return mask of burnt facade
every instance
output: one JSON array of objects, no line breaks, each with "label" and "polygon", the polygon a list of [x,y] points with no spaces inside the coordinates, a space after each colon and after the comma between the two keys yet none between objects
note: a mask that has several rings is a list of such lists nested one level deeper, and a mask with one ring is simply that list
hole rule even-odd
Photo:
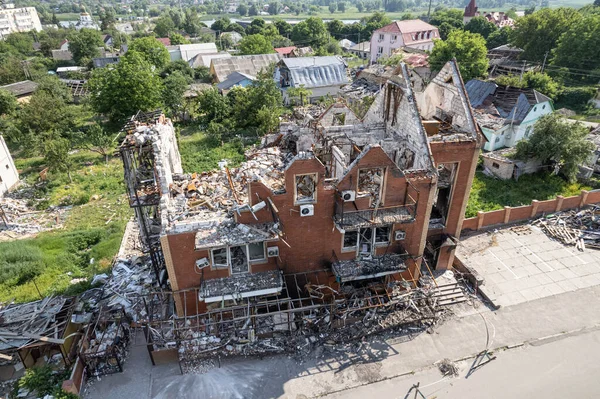
[{"label": "burnt facade", "polygon": [[456,240],[460,231],[480,146],[479,136],[456,63],[450,61],[422,93],[413,92],[406,66],[383,86],[370,109],[362,120],[342,103],[335,103],[317,119],[308,117],[303,121],[282,123],[278,133],[264,138],[262,145],[247,152],[247,162],[230,170],[224,162],[219,170],[194,175],[172,174],[168,186],[162,185],[156,216],[161,220],[160,244],[179,316],[192,315],[249,301],[289,295],[291,283],[296,291],[311,295],[311,286],[326,287],[332,292],[342,293],[346,285],[366,285],[376,282],[382,287],[417,285],[422,270],[451,268]]}]

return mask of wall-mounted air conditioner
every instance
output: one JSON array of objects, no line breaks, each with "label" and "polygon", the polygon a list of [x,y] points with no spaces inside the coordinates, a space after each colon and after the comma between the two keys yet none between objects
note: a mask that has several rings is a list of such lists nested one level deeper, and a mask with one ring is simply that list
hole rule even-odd
[{"label": "wall-mounted air conditioner", "polygon": [[208,258],[204,257],[206,258],[203,258],[196,260],[195,265],[198,270],[200,270],[204,268],[209,266],[210,264],[208,260]]},{"label": "wall-mounted air conditioner", "polygon": [[394,233],[394,239],[395,241],[399,241],[404,240],[406,236],[406,232],[401,230],[396,230]]},{"label": "wall-mounted air conditioner", "polygon": [[267,257],[278,257],[279,255],[279,247],[275,246],[271,247],[268,247],[267,250]]},{"label": "wall-mounted air conditioner", "polygon": [[300,215],[301,217],[312,216],[314,215],[314,205],[310,204],[308,205],[301,205],[300,208]]},{"label": "wall-mounted air conditioner", "polygon": [[341,196],[344,202],[351,202],[355,201],[356,195],[356,194],[354,190],[344,190],[343,192],[342,190]]}]

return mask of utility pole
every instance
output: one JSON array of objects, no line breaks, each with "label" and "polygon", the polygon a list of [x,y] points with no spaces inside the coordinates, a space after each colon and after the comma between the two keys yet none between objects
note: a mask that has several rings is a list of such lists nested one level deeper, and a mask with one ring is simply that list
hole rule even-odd
[{"label": "utility pole", "polygon": [[542,66],[541,71],[543,74],[545,67],[545,65],[547,58],[549,52],[547,51],[546,50]]}]

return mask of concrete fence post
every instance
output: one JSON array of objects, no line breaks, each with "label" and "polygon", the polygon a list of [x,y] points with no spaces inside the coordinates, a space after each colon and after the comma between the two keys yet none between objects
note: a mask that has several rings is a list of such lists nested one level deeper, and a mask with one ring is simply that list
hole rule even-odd
[{"label": "concrete fence post", "polygon": [[555,211],[557,212],[561,210],[562,209],[563,199],[564,201],[564,196],[560,195],[558,195],[556,199],[556,206]]},{"label": "concrete fence post", "polygon": [[536,216],[538,207],[539,205],[539,201],[537,200],[532,200],[531,205],[532,208],[530,216],[530,217],[534,218],[532,217]]},{"label": "concrete fence post", "polygon": [[584,190],[582,190],[580,195],[580,199],[579,208],[581,208],[587,204],[587,200],[589,192],[590,191]]},{"label": "concrete fence post", "polygon": [[505,211],[504,215],[504,219],[503,223],[506,224],[509,222],[510,218],[511,210],[512,208],[509,206],[504,206],[504,211]]},{"label": "concrete fence post", "polygon": [[477,219],[478,217],[477,224],[477,230],[479,230],[482,228],[484,220],[485,212],[482,211],[478,211],[477,214]]}]

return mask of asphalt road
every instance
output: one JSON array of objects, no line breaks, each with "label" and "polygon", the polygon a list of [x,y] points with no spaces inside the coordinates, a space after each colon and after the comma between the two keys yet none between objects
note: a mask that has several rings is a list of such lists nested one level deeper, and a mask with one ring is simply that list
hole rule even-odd
[{"label": "asphalt road", "polygon": [[460,369],[460,376],[452,378],[444,378],[436,367],[408,376],[399,377],[328,395],[325,398],[361,399],[366,397],[411,399],[415,398],[415,390],[409,393],[413,384],[420,383],[420,390],[427,399],[468,399],[472,398],[501,399],[531,399],[535,398],[552,399],[561,399],[572,398],[583,399],[600,397],[600,380],[598,376],[600,372],[600,330],[594,330],[574,335],[551,339],[514,349],[497,352],[496,359],[478,369],[465,379],[474,359],[457,363]]}]

